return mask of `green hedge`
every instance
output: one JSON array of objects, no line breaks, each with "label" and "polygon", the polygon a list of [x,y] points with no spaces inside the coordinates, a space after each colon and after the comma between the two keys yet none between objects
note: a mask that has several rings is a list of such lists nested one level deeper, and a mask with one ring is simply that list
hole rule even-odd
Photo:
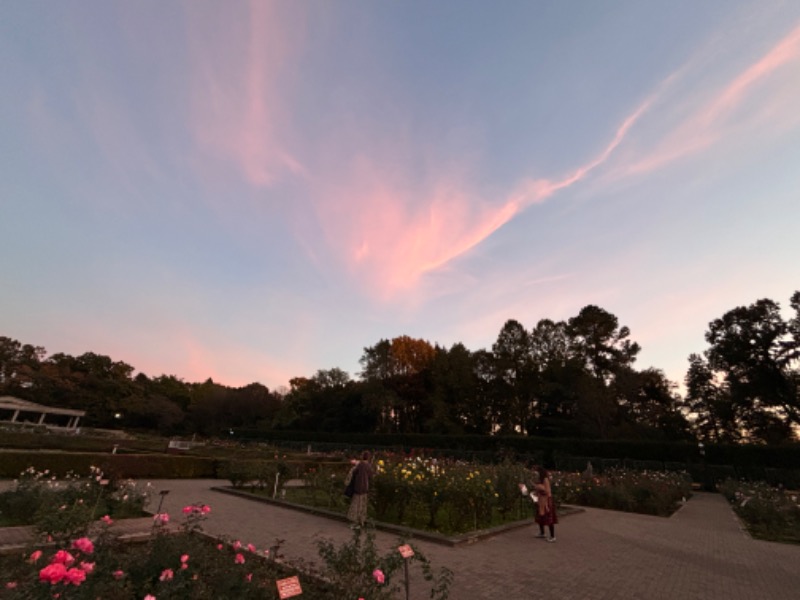
[{"label": "green hedge", "polygon": [[167,448],[168,440],[162,438],[142,439],[124,439],[98,436],[94,437],[88,434],[74,435],[32,431],[22,431],[0,430],[0,448],[48,450],[59,450],[71,452],[111,452],[114,446],[118,446],[118,451],[145,452],[162,452]]},{"label": "green hedge", "polygon": [[[545,463],[553,466],[565,457],[600,457],[608,459],[678,463],[702,463],[697,444],[690,442],[672,442],[563,439],[517,436],[482,436],[474,435],[452,436],[439,435],[363,434],[350,433],[346,434],[282,431],[235,430],[235,438],[244,441],[261,441],[280,446],[303,450],[310,444],[314,450],[330,450],[334,449],[355,451],[365,448],[384,448],[407,452],[422,449],[447,453],[456,457],[495,459],[511,452],[520,455],[541,455]],[[800,469],[800,443],[777,446],[751,445],[721,445],[709,444],[705,446],[707,463],[712,464],[782,469]]]},{"label": "green hedge", "polygon": [[86,453],[3,451],[0,455],[0,477],[12,479],[31,466],[40,471],[47,470],[60,478],[71,471],[80,475],[88,474],[90,465],[101,468],[106,475],[121,478],[177,479],[182,478],[216,478],[218,461],[208,458],[150,454],[138,455],[132,454]]}]

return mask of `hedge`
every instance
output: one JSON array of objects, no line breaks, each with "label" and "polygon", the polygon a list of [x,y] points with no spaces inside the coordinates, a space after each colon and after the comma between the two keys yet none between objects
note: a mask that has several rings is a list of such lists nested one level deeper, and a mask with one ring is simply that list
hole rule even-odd
[{"label": "hedge", "polygon": [[[334,450],[356,451],[366,448],[382,448],[408,452],[414,449],[424,449],[459,457],[493,460],[510,452],[520,455],[541,455],[545,463],[553,466],[565,458],[589,456],[610,459],[683,463],[702,463],[697,444],[692,442],[671,442],[639,440],[594,440],[509,436],[394,434],[323,433],[317,432],[234,430],[234,438],[243,441],[260,441],[284,447],[304,449],[310,444],[315,451]],[[710,464],[781,469],[800,469],[800,443],[779,446],[706,444],[705,449],[705,460]]]},{"label": "hedge", "polygon": [[70,471],[80,475],[88,475],[90,466],[100,467],[106,475],[121,478],[177,479],[182,478],[215,478],[219,461],[210,458],[147,454],[118,454],[102,453],[1,451],[0,456],[0,477],[13,479],[30,466],[39,471],[49,470],[55,476],[62,477]]}]

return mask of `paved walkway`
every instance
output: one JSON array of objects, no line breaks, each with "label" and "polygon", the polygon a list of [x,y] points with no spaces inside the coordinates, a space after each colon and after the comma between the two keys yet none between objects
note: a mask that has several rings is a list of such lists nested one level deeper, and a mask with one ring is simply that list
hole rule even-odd
[{"label": "paved walkway", "polygon": [[[446,566],[456,573],[450,597],[454,600],[529,600],[696,599],[711,600],[800,599],[800,547],[754,540],[742,532],[730,508],[720,495],[699,493],[669,519],[593,509],[564,518],[557,528],[558,543],[550,544],[534,538],[535,528],[521,528],[469,546],[447,547],[424,541],[412,541],[437,567]],[[277,538],[284,540],[280,552],[288,559],[316,560],[318,539],[328,539],[340,543],[350,538],[351,531],[341,522],[212,491],[211,486],[228,484],[217,480],[164,480],[152,482],[157,490],[170,489],[162,509],[177,517],[182,507],[198,501],[213,507],[204,528],[208,533],[255,544],[259,548],[271,547]],[[380,531],[375,538],[382,551],[397,547],[397,537]],[[412,580],[412,600],[428,598],[421,578],[416,574]]]}]

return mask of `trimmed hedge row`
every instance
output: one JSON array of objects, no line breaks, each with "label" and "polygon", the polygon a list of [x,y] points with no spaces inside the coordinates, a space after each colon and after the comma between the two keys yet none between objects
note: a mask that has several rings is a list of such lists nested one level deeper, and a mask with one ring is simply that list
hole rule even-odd
[{"label": "trimmed hedge row", "polygon": [[137,451],[163,452],[167,445],[168,441],[164,439],[123,439],[107,437],[94,437],[89,434],[73,435],[41,432],[0,430],[0,448],[59,450],[71,452],[111,452],[115,445],[119,447],[119,451]]},{"label": "trimmed hedge row", "polygon": [[[588,456],[612,459],[685,463],[702,463],[697,444],[690,442],[673,442],[561,439],[519,436],[483,436],[473,435],[455,436],[433,435],[342,434],[310,432],[235,430],[235,438],[245,441],[260,441],[285,447],[305,449],[310,443],[314,450],[340,449],[385,448],[408,452],[414,449],[446,450],[448,454],[481,457],[498,457],[511,452],[522,455],[541,455],[545,463],[555,466],[562,458]],[[709,444],[705,446],[706,463],[739,467],[800,469],[800,443],[777,446],[749,445],[723,445]]]},{"label": "trimmed hedge row", "polygon": [[13,479],[26,469],[32,467],[39,471],[47,470],[55,476],[62,477],[71,471],[80,475],[88,474],[90,466],[99,467],[106,476],[118,478],[149,479],[181,479],[185,478],[230,479],[230,474],[244,470],[255,470],[280,471],[282,478],[302,478],[310,468],[333,467],[346,467],[346,463],[326,461],[319,459],[287,461],[240,459],[218,459],[205,457],[163,454],[124,454],[65,452],[31,452],[11,450],[0,452],[0,478]]},{"label": "trimmed hedge row", "polygon": [[0,477],[12,479],[31,466],[40,471],[48,470],[55,476],[62,477],[70,471],[81,475],[89,473],[89,466],[100,467],[106,475],[119,478],[150,478],[154,479],[201,478],[215,478],[219,462],[210,458],[147,454],[143,455],[123,454],[68,452],[42,452],[2,451],[0,455]]}]

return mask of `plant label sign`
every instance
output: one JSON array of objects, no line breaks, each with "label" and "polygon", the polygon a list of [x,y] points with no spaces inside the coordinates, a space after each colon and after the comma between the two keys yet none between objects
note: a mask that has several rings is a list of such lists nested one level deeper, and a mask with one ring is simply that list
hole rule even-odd
[{"label": "plant label sign", "polygon": [[279,597],[281,600],[301,595],[302,591],[299,580],[297,576],[293,576],[288,578],[277,580],[276,581]]},{"label": "plant label sign", "polygon": [[414,552],[410,545],[406,545],[398,546],[398,550],[402,557],[406,559],[414,556]]}]

